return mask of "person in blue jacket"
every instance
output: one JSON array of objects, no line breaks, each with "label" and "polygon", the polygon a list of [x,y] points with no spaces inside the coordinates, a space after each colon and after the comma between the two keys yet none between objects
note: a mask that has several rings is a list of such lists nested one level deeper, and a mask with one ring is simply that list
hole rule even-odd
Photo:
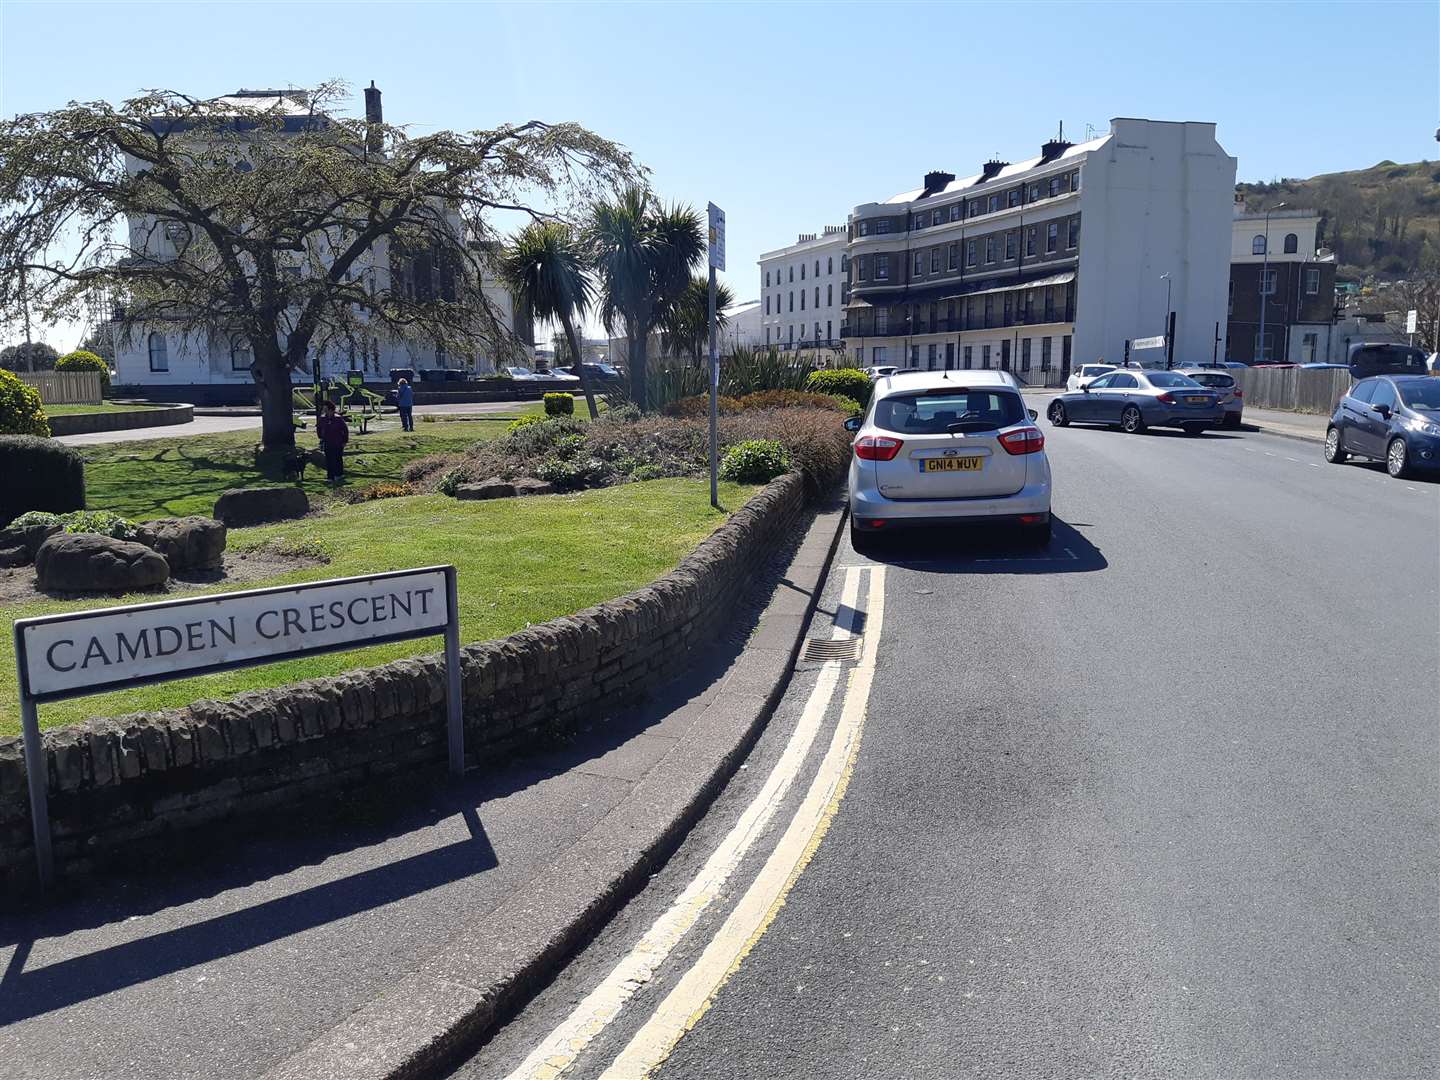
[{"label": "person in blue jacket", "polygon": [[414,431],[413,412],[414,396],[413,389],[407,379],[401,378],[398,382],[395,393],[398,410],[402,424],[402,431]]}]

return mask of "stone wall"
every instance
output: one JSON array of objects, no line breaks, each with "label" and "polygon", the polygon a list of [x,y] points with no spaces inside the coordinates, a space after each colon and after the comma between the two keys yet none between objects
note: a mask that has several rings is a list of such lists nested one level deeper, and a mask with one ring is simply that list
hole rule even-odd
[{"label": "stone wall", "polygon": [[[51,819],[58,876],[73,879],[113,864],[176,856],[192,845],[203,846],[301,805],[384,791],[386,777],[423,769],[441,783],[446,752],[443,661],[433,655],[240,696],[229,702],[203,701],[175,710],[91,721],[45,733]],[[669,573],[627,596],[462,651],[467,754],[471,766],[521,748],[637,700],[682,672],[695,648],[710,642],[734,614],[736,598],[805,508],[804,481],[794,473],[770,483]],[[0,874],[9,895],[32,887],[35,872],[21,740],[0,740]]]},{"label": "stone wall", "polygon": [[194,406],[189,404],[165,404],[127,411],[71,414],[61,414],[48,417],[52,436],[62,436],[183,424],[192,422]]}]

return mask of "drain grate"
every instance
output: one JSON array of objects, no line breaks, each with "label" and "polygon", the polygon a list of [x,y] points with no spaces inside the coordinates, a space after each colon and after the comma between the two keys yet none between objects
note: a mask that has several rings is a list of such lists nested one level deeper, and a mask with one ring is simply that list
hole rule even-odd
[{"label": "drain grate", "polygon": [[849,637],[840,639],[808,639],[800,658],[802,662],[857,661],[860,655],[861,637]]}]

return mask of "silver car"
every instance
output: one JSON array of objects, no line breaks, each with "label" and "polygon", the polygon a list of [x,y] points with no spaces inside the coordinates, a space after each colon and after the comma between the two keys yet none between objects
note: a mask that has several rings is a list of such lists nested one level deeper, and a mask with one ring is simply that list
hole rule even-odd
[{"label": "silver car", "polygon": [[1127,433],[1141,433],[1148,427],[1178,427],[1190,435],[1199,435],[1208,428],[1218,427],[1223,423],[1225,412],[1218,393],[1175,371],[1118,370],[1099,377],[1080,390],[1063,394],[1053,400],[1046,411],[1051,424],[1062,427],[1072,422],[1095,423],[1119,427]]},{"label": "silver car", "polygon": [[1233,374],[1221,368],[1193,368],[1187,367],[1176,370],[1202,385],[1216,391],[1225,410],[1223,425],[1228,428],[1239,428],[1243,419],[1243,390],[1239,387]]},{"label": "silver car", "polygon": [[865,417],[849,420],[846,425],[854,434],[848,484],[852,545],[862,552],[873,535],[913,526],[975,522],[1020,525],[1033,543],[1045,544],[1051,536],[1051,474],[1043,434],[1036,426],[1010,373],[988,370],[954,370],[898,374],[877,379]]}]

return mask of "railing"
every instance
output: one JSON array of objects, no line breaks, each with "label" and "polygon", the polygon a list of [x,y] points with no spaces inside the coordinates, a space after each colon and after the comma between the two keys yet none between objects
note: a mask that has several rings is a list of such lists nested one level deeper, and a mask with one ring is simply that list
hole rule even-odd
[{"label": "railing", "polygon": [[102,387],[101,374],[97,371],[72,371],[66,372],[51,371],[47,372],[15,372],[23,382],[39,390],[43,404],[99,404],[102,400]]},{"label": "railing", "polygon": [[842,337],[889,337],[1013,328],[1054,324],[1058,322],[1074,322],[1074,308],[1065,309],[1063,320],[1059,318],[1060,311],[1050,312],[1045,318],[1035,313],[1028,320],[1022,315],[1012,315],[1008,321],[1001,315],[992,316],[988,321],[982,318],[978,319],[972,324],[963,319],[940,319],[933,323],[916,323],[907,325],[903,321],[882,331],[861,329],[856,324],[842,323],[841,330]]}]

